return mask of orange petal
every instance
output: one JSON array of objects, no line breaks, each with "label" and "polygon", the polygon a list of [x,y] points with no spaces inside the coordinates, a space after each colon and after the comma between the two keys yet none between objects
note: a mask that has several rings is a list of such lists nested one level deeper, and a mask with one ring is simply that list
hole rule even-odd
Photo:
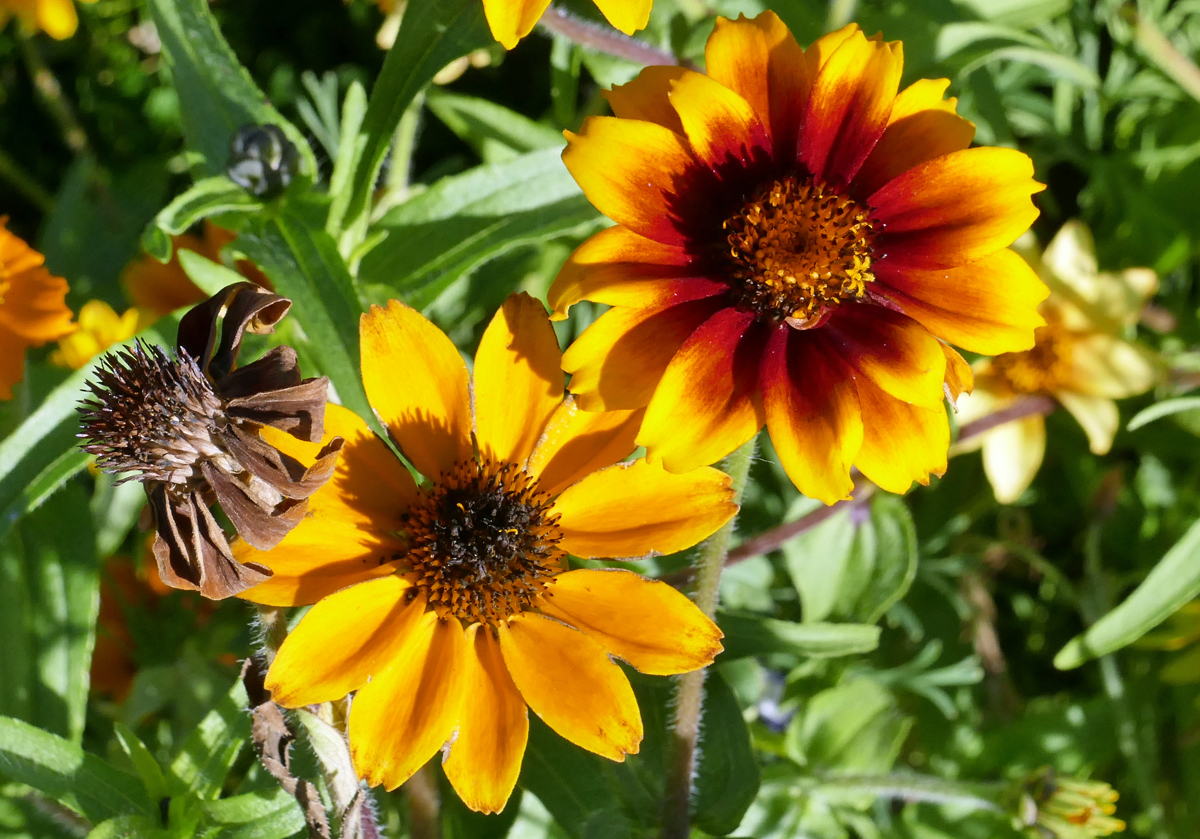
[{"label": "orange petal", "polygon": [[459,711],[465,691],[469,652],[462,627],[455,618],[438,619],[434,612],[425,612],[415,623],[389,666],[358,691],[352,704],[349,721],[350,748],[356,772],[371,786],[381,785],[391,791],[407,780],[443,747],[452,735],[459,721]]},{"label": "orange petal", "polygon": [[5,330],[0,330],[0,399],[7,400],[12,398],[12,389],[19,382],[23,380],[25,371],[25,354],[27,347],[26,343]]},{"label": "orange petal", "polygon": [[483,0],[484,12],[493,37],[507,49],[512,50],[522,38],[529,34],[549,4],[550,0]]},{"label": "orange petal", "polygon": [[528,463],[528,471],[537,478],[540,490],[554,496],[590,474],[620,461],[632,453],[636,447],[635,439],[643,414],[643,410],[590,412],[582,410],[574,398],[569,396],[553,414]]},{"label": "orange petal", "polygon": [[612,26],[627,35],[632,35],[637,31],[645,28],[648,22],[653,0],[595,0],[596,5]]},{"label": "orange petal", "polygon": [[697,466],[714,463],[753,437],[766,421],[757,395],[758,379],[757,372],[767,335],[766,330],[750,313],[726,307],[716,313],[690,336],[668,365],[649,403],[637,442],[647,448],[647,458],[674,472],[684,472]]},{"label": "orange petal", "polygon": [[580,558],[626,558],[655,554],[666,555],[688,548],[715,532],[737,512],[729,477],[716,469],[704,466],[682,474],[673,474],[640,459],[631,463],[620,463],[589,475],[563,492],[554,502],[552,511],[560,516],[561,548]]},{"label": "orange petal", "polygon": [[0,308],[0,327],[5,328],[35,347],[64,337],[76,331],[76,324],[72,323],[73,314],[64,301],[69,287],[64,279],[52,275],[41,265],[7,275]]},{"label": "orange petal", "polygon": [[552,619],[533,613],[523,613],[499,624],[500,644],[506,666],[526,702],[543,721],[561,736],[580,747],[622,763],[625,755],[637,752],[643,735],[641,720],[635,697],[626,677],[598,643],[583,633]]},{"label": "orange petal", "polygon": [[901,494],[907,492],[913,481],[928,486],[931,474],[940,476],[945,473],[950,436],[949,425],[944,407],[925,408],[907,404],[891,396],[864,378],[859,378],[857,388],[864,430],[862,445],[853,463],[867,478],[886,491]]},{"label": "orange petal", "polygon": [[568,145],[562,155],[564,163],[591,203],[605,215],[643,236],[665,244],[680,245],[685,241],[674,222],[684,205],[676,190],[676,181],[698,164],[684,137],[655,123],[609,117],[588,117],[578,135],[567,132]]},{"label": "orange petal", "polygon": [[874,218],[886,227],[878,239],[878,249],[888,255],[882,260],[896,266],[932,269],[948,268],[977,260],[1008,246],[1028,228],[1039,214],[1029,197],[1045,187],[1033,180],[1033,163],[1025,154],[1011,149],[984,147],[950,153],[914,167],[888,182],[868,199]]},{"label": "orange petal", "polygon": [[810,76],[815,77],[821,68],[827,64],[834,53],[846,40],[859,32],[860,28],[857,23],[849,23],[840,29],[825,34],[810,45],[804,52]]},{"label": "orange petal", "polygon": [[931,80],[923,79],[915,82],[898,95],[893,106],[888,126],[854,179],[853,189],[858,194],[869,196],[893,178],[917,165],[943,155],[968,148],[975,134],[975,125],[955,113],[956,99],[943,100],[942,96],[949,83],[947,79]]},{"label": "orange petal", "polygon": [[487,327],[476,354],[473,380],[475,404],[475,426],[479,448],[499,460],[524,464],[554,411],[562,403],[564,390],[559,344],[543,304],[524,293],[510,295]]},{"label": "orange petal", "polygon": [[974,373],[968,362],[952,347],[944,343],[939,343],[946,358],[946,370],[945,383],[951,403],[956,405],[963,392],[968,394],[974,389]]},{"label": "orange petal", "polygon": [[1006,247],[965,265],[936,270],[921,270],[896,267],[887,259],[880,261],[877,271],[877,291],[940,338],[974,352],[992,354],[1030,349],[1034,344],[1034,329],[1045,324],[1037,306],[1050,292],[1026,261]]},{"label": "orange petal", "polygon": [[787,474],[802,493],[829,504],[848,498],[853,487],[849,471],[863,441],[863,423],[853,372],[821,339],[817,329],[812,334],[781,327],[772,334],[762,365],[763,398],[767,425],[774,447]]},{"label": "orange petal", "polygon": [[709,665],[721,650],[723,633],[691,600],[668,584],[621,569],[579,569],[557,575],[537,605],[543,612],[581,630],[604,647],[612,655],[624,660],[643,673],[658,675],[671,675],[695,670]]},{"label": "orange petal", "polygon": [[861,31],[854,31],[840,43],[816,73],[803,118],[798,150],[799,158],[817,180],[837,184],[846,184],[853,178],[886,128],[904,64],[900,42],[887,43],[867,39]]},{"label": "orange petal", "polygon": [[410,584],[395,574],[356,585],[326,597],[310,609],[293,631],[288,634],[268,672],[266,685],[276,703],[292,708],[340,699],[381,673],[398,653],[425,610],[425,597],[407,598]]},{"label": "orange petal", "polygon": [[472,810],[485,813],[496,813],[504,809],[517,781],[528,736],[528,722],[526,704],[508,672],[497,639],[489,628],[476,624],[466,630],[468,652],[465,658],[464,694],[460,714],[459,728],[443,765],[447,777],[462,801]]},{"label": "orange petal", "polygon": [[645,68],[631,81],[623,85],[617,85],[601,94],[608,102],[615,116],[619,118],[649,121],[671,130],[678,134],[683,134],[683,127],[676,112],[668,100],[668,93],[672,82],[689,71],[680,66],[651,66]]},{"label": "orange petal", "polygon": [[585,299],[608,305],[641,308],[656,308],[728,290],[727,284],[695,277],[695,269],[687,266],[692,259],[682,248],[665,245],[643,237],[618,224],[593,235],[575,250],[563,266],[548,292],[548,300],[554,311],[553,320],[564,320],[570,306]]},{"label": "orange petal", "polygon": [[451,470],[456,462],[474,457],[470,436],[472,428],[467,366],[457,350],[445,334],[411,307],[392,299],[386,309],[376,306],[362,316],[360,326],[363,382],[369,401],[405,455],[426,479],[436,479],[441,472]]},{"label": "orange petal", "polygon": [[881,306],[851,305],[838,308],[822,331],[830,344],[848,365],[888,393],[901,401],[928,408],[942,407],[944,396],[943,383],[945,379],[946,358],[933,334],[918,322],[904,315]]},{"label": "orange petal", "polygon": [[672,82],[669,97],[672,106],[678,113],[686,135],[696,156],[713,169],[730,161],[746,167],[756,160],[770,158],[771,142],[765,127],[750,104],[738,94],[705,75],[688,71]]},{"label": "orange petal", "polygon": [[709,298],[656,309],[637,309],[615,308],[606,312],[569,346],[563,357],[563,369],[572,374],[569,388],[584,409],[594,411],[637,409],[647,404],[672,358],[692,333],[716,311],[725,305],[721,298]]}]

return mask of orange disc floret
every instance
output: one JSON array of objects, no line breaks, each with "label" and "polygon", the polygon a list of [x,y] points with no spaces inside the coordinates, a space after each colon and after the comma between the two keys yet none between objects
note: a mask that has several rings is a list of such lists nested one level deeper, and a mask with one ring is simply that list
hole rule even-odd
[{"label": "orange disc floret", "polygon": [[651,67],[607,95],[615,117],[590,117],[578,134],[569,134],[563,160],[592,203],[618,224],[588,239],[567,261],[549,293],[558,320],[580,299],[611,306],[566,352],[563,363],[580,406],[589,411],[647,409],[637,440],[651,460],[679,473],[727,455],[766,425],[786,472],[804,493],[830,503],[849,496],[853,466],[883,488],[898,493],[945,471],[950,432],[942,394],[968,388],[966,364],[950,344],[987,355],[1030,348],[1046,288],[1029,266],[1008,248],[1038,215],[1030,197],[1041,189],[1028,156],[1007,148],[969,148],[975,129],[943,95],[949,82],[921,80],[900,91],[902,45],[867,37],[853,23],[802,49],[776,15],[767,11],[755,19],[719,20],[706,47],[706,75],[678,67]]}]

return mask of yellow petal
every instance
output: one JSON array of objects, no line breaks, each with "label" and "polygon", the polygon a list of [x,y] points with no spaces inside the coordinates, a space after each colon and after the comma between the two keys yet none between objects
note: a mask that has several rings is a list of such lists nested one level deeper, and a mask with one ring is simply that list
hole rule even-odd
[{"label": "yellow petal", "polygon": [[510,295],[486,329],[476,354],[473,380],[475,403],[475,428],[480,449],[499,460],[524,464],[542,433],[551,415],[563,401],[564,381],[558,341],[543,304],[524,293]]},{"label": "yellow petal", "polygon": [[864,430],[863,443],[853,463],[867,478],[886,491],[901,494],[907,492],[914,481],[927,486],[931,475],[943,476],[947,467],[947,452],[950,440],[949,424],[944,407],[928,408],[907,404],[889,395],[865,379],[859,379],[857,386]]},{"label": "yellow petal", "polygon": [[1111,399],[1065,391],[1060,391],[1054,394],[1057,400],[1068,410],[1084,430],[1088,438],[1091,453],[1099,455],[1107,454],[1111,448],[1114,437],[1119,427],[1119,413],[1115,402]]},{"label": "yellow petal", "polygon": [[472,428],[467,367],[457,349],[445,334],[412,308],[394,300],[385,309],[375,305],[360,319],[363,382],[369,401],[405,455],[425,478],[433,480],[443,471],[450,471],[456,462],[473,456],[470,435]]},{"label": "yellow petal", "polygon": [[643,414],[642,410],[591,412],[581,410],[573,396],[568,396],[553,414],[528,463],[528,471],[538,479],[539,489],[554,497],[589,474],[621,461],[636,449],[635,439]]},{"label": "yellow petal", "polygon": [[742,166],[768,157],[771,144],[765,127],[752,106],[738,94],[705,75],[688,71],[672,82],[669,96],[671,104],[678,114],[690,144],[696,156],[710,167],[736,162]]},{"label": "yellow petal", "polygon": [[609,103],[615,116],[624,119],[634,119],[652,122],[683,135],[683,127],[676,112],[671,106],[667,95],[673,81],[689,71],[682,67],[674,66],[651,66],[645,68],[631,81],[623,85],[617,85],[608,91],[602,91],[602,95]]},{"label": "yellow petal", "polygon": [[623,761],[625,754],[637,753],[643,734],[640,714],[631,686],[618,666],[610,660],[603,647],[583,633],[552,619],[533,613],[523,613],[499,625],[500,644],[506,666],[526,702],[550,728],[569,741],[583,748],[616,761]]},{"label": "yellow petal", "polygon": [[984,469],[998,501],[1004,504],[1014,503],[1031,483],[1041,465],[1045,451],[1046,437],[1044,416],[1034,415],[1003,424],[985,433],[982,444]]},{"label": "yellow petal", "polygon": [[529,34],[549,4],[550,0],[483,0],[484,10],[493,37],[507,49],[512,50],[522,38]]},{"label": "yellow petal", "polygon": [[466,630],[466,645],[464,691],[458,731],[443,766],[448,779],[463,802],[476,812],[493,813],[501,811],[511,795],[517,781],[528,736],[528,721],[525,701],[511,678],[502,656],[499,641],[489,628],[476,624]]},{"label": "yellow petal", "polygon": [[887,393],[902,401],[928,408],[942,407],[944,396],[946,357],[934,335],[917,321],[897,312],[878,306],[851,305],[839,308],[821,331],[827,333],[827,339],[849,366]]},{"label": "yellow petal", "polygon": [[440,619],[432,612],[425,612],[416,622],[389,666],[358,691],[352,704],[349,721],[350,748],[356,771],[371,786],[382,785],[389,791],[402,784],[435,755],[450,738],[459,720],[459,713],[466,686],[468,648],[462,627],[455,618]]},{"label": "yellow petal", "polygon": [[709,665],[721,650],[723,633],[691,600],[668,584],[620,569],[578,569],[556,576],[538,604],[544,613],[584,632],[613,655],[624,660],[644,674],[669,675],[692,671]]},{"label": "yellow petal", "polygon": [[613,27],[627,35],[632,35],[646,26],[648,22],[653,0],[595,0],[597,6],[605,17]]},{"label": "yellow petal", "polygon": [[284,641],[267,675],[266,684],[275,702],[292,708],[340,699],[378,675],[390,665],[425,610],[425,598],[407,599],[409,583],[394,574],[384,578],[355,585],[324,598],[311,609]]},{"label": "yellow petal", "polygon": [[1070,367],[1067,376],[1067,389],[1084,394],[1112,399],[1121,399],[1142,393],[1154,386],[1159,374],[1157,361],[1148,350],[1110,335],[1094,333],[1072,343],[1070,347]]},{"label": "yellow petal", "polygon": [[946,370],[945,381],[948,393],[947,394],[952,404],[956,406],[961,394],[972,392],[974,385],[974,375],[972,369],[961,354],[947,344],[941,342],[941,347],[946,358]]},{"label": "yellow petal", "polygon": [[70,37],[75,33],[78,23],[78,19],[73,4],[73,0],[37,0],[37,19],[39,27],[54,39],[62,40]]},{"label": "yellow petal", "polygon": [[635,557],[650,554],[669,554],[690,547],[715,532],[737,512],[729,477],[716,469],[704,467],[681,474],[674,474],[640,460],[618,464],[590,475],[563,492],[554,503],[552,511],[561,516],[562,549],[582,558]]}]

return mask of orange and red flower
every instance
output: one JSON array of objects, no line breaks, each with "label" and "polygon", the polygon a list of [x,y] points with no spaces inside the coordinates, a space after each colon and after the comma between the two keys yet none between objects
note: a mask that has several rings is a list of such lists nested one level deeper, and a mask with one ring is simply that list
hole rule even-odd
[{"label": "orange and red flower", "polygon": [[1029,197],[1041,189],[1025,154],[1004,148],[969,148],[975,127],[954,113],[955,99],[942,99],[948,81],[920,80],[901,92],[902,45],[865,37],[855,24],[829,34],[804,51],[773,12],[751,20],[719,20],[706,48],[707,75],[676,67],[651,67],[607,95],[616,117],[592,117],[570,141],[562,159],[591,201],[618,224],[583,243],[566,264],[549,293],[557,319],[581,299],[612,306],[563,356],[573,392],[587,411],[647,408],[638,438],[649,459],[681,472],[727,455],[766,425],[785,469],[802,492],[830,503],[849,495],[852,465],[884,489],[900,492],[945,470],[949,433],[942,394],[970,390],[970,369],[949,343],[989,355],[1030,347],[1046,288],[1023,260],[1007,248],[1038,215]]}]

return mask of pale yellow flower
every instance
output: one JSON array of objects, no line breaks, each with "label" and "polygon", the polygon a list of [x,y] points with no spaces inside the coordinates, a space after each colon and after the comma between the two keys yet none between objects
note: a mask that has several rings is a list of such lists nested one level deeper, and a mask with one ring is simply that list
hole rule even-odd
[{"label": "pale yellow flower", "polygon": [[[1157,276],[1148,268],[1134,268],[1119,272],[1099,272],[1092,233],[1078,220],[1064,224],[1042,255],[1034,247],[1018,248],[1051,290],[1051,296],[1039,307],[1048,324],[1035,330],[1036,345],[1028,351],[1004,354],[975,363],[976,389],[958,401],[960,425],[1005,409],[1027,395],[1050,395],[1072,414],[1086,433],[1091,451],[1099,456],[1109,451],[1120,421],[1115,401],[1149,391],[1159,375],[1157,356],[1131,339],[1142,308],[1158,287]],[[985,471],[999,501],[1012,504],[1031,483],[1044,458],[1046,441],[1044,416],[1035,414],[1001,425],[971,440],[961,451],[982,447]]]},{"label": "pale yellow flower", "polygon": [[108,303],[101,300],[91,300],[82,307],[78,316],[78,330],[62,339],[50,358],[54,364],[79,370],[92,358],[116,344],[131,338],[145,325],[154,319],[152,315],[131,307],[119,316]]},{"label": "pale yellow flower", "polygon": [[[28,32],[42,31],[56,39],[61,40],[71,37],[76,31],[78,24],[78,17],[72,0],[0,0],[0,29],[14,16]],[[93,3],[97,0],[80,0],[80,2]]]}]

